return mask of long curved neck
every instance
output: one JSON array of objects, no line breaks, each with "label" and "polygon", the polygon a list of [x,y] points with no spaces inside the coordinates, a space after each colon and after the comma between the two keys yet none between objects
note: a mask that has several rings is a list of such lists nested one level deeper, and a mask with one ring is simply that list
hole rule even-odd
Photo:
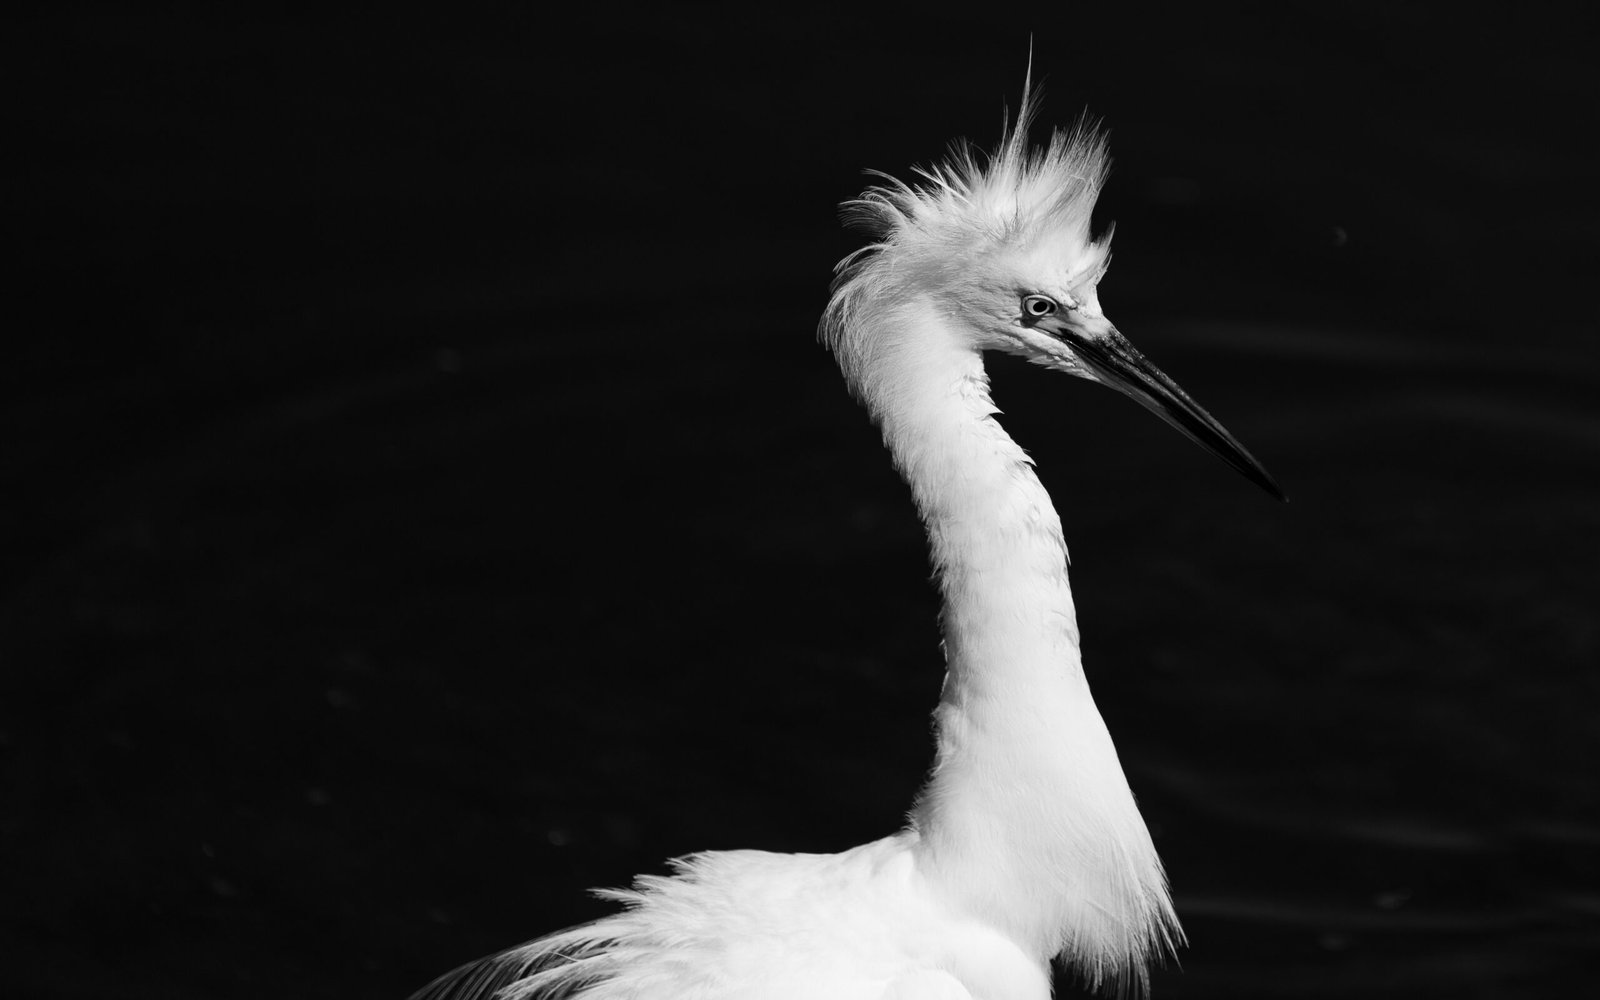
[{"label": "long curved neck", "polygon": [[1043,961],[1061,952],[1090,980],[1142,974],[1147,958],[1169,947],[1176,928],[1162,870],[1085,680],[1060,519],[1025,453],[996,422],[981,357],[930,303],[898,313],[897,328],[875,331],[876,351],[860,381],[926,524],[943,602],[942,621],[948,673],[937,712],[937,762],[912,814],[921,872],[960,911],[1006,931]]}]

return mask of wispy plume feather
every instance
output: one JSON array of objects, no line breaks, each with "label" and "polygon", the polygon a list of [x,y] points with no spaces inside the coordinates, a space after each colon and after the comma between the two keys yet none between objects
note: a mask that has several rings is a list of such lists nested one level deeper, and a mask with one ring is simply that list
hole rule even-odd
[{"label": "wispy plume feather", "polygon": [[1111,164],[1104,132],[1093,119],[1083,115],[1072,127],[1053,131],[1044,147],[1030,146],[1029,128],[1039,108],[1039,94],[1032,84],[1030,71],[1015,120],[1003,118],[1001,141],[990,155],[965,140],[954,142],[944,162],[913,168],[915,184],[876,170],[867,172],[880,180],[840,207],[845,223],[868,233],[874,241],[836,264],[832,298],[821,322],[820,335],[852,373],[851,359],[868,354],[866,310],[901,300],[919,290],[961,288],[961,276],[975,273],[1012,254],[1039,255],[1075,261],[1087,272],[1102,272],[1109,255],[1109,232],[1098,241],[1091,237],[1091,217]]}]

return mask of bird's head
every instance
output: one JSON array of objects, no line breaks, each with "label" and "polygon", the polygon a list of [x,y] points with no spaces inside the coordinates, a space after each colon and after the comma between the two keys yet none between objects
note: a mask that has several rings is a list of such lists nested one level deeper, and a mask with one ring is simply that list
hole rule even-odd
[{"label": "bird's head", "polygon": [[1129,396],[1277,498],[1286,499],[1275,481],[1236,439],[1128,341],[1103,314],[1097,289],[1110,264],[1110,232],[1092,237],[1089,219],[1110,165],[1103,134],[1087,124],[1054,135],[1045,149],[1029,149],[1025,135],[1032,108],[1025,92],[1023,112],[994,155],[983,160],[962,144],[945,164],[917,171],[921,183],[913,186],[890,177],[845,206],[847,217],[873,231],[877,242],[842,261],[823,331],[849,374],[883,347],[874,342],[874,329],[894,327],[885,318],[915,302],[931,303],[949,331],[979,350],[998,350],[1111,387]]}]

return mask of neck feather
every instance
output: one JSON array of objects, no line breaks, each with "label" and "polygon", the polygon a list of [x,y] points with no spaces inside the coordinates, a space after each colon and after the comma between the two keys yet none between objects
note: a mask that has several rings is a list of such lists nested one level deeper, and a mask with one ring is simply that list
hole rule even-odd
[{"label": "neck feather", "polygon": [[1025,453],[996,422],[981,356],[930,304],[922,304],[871,332],[875,350],[855,374],[926,524],[943,602],[942,623],[948,672],[936,716],[937,762],[913,812],[920,869],[953,906],[1010,934],[1043,961],[1059,953],[1089,981],[1143,979],[1147,962],[1169,950],[1179,932],[1162,869],[1084,677],[1060,519]]}]

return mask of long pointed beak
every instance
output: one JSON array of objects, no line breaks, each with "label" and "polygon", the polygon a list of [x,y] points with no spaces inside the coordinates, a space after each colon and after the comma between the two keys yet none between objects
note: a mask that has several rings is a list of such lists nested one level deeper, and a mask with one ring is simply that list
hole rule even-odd
[{"label": "long pointed beak", "polygon": [[1055,325],[1055,331],[1099,381],[1131,397],[1280,501],[1288,502],[1285,494],[1265,468],[1225,429],[1171,379],[1144,356],[1107,320],[1074,314],[1067,321]]}]

